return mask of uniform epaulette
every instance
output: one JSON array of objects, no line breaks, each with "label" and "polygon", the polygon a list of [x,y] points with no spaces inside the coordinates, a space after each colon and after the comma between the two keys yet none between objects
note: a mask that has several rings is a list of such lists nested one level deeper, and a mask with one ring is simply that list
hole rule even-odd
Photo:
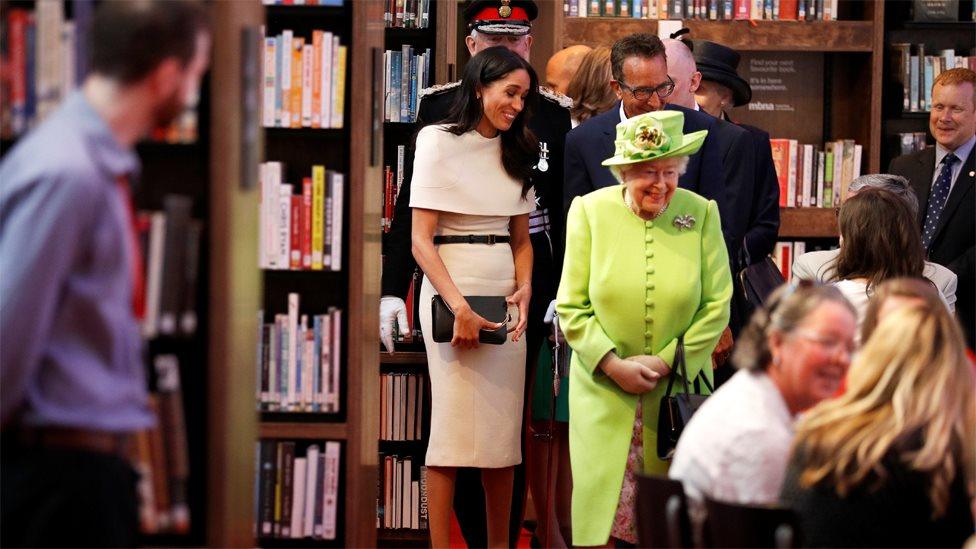
[{"label": "uniform epaulette", "polygon": [[459,79],[458,81],[437,85],[432,86],[422,89],[419,93],[420,98],[424,97],[428,95],[435,95],[454,88],[459,86],[462,83]]},{"label": "uniform epaulette", "polygon": [[568,109],[573,106],[573,100],[567,96],[543,86],[539,86],[539,91],[542,96],[558,104],[563,107]]}]

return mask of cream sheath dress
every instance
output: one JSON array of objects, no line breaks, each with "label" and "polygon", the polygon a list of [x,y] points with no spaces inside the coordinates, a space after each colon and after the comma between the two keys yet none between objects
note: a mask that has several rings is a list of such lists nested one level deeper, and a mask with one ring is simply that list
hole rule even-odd
[{"label": "cream sheath dress", "polygon": [[[426,458],[427,466],[495,468],[508,467],[521,462],[520,433],[522,418],[526,350],[524,338],[515,344],[510,336],[504,345],[482,345],[472,350],[455,349],[448,343],[435,343],[432,338],[431,299],[437,292],[425,275],[421,288],[419,313],[427,354],[432,397],[430,438]],[[534,211],[535,193],[531,191],[524,200],[521,196],[521,184],[506,173],[501,162],[501,137],[485,138],[474,130],[458,136],[446,131],[443,125],[426,126],[418,133],[410,202],[411,207],[440,211],[436,235],[509,235],[510,217]],[[509,243],[493,244],[442,244],[436,248],[453,281],[463,295],[506,296],[514,294],[516,281],[513,254]],[[513,314],[512,327],[517,320],[517,312],[511,307]]]}]

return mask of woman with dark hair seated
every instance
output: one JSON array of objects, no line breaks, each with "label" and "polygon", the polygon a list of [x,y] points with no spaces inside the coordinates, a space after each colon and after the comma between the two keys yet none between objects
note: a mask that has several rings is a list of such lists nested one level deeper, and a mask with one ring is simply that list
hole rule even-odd
[{"label": "woman with dark hair seated", "polygon": [[805,543],[812,547],[960,547],[973,532],[972,487],[976,440],[976,382],[965,354],[961,328],[939,300],[916,298],[882,317],[849,370],[845,394],[815,407],[799,422],[792,456],[781,499],[799,515]]},{"label": "woman with dark hair seated", "polygon": [[[529,174],[537,158],[538,144],[525,124],[537,95],[537,77],[531,66],[520,56],[503,47],[489,47],[473,57],[465,67],[460,93],[447,118],[438,124],[425,127],[417,135],[410,204],[413,210],[412,253],[425,274],[420,295],[420,319],[426,347],[432,398],[430,438],[426,456],[432,547],[448,547],[456,467],[480,467],[486,496],[489,547],[507,547],[514,466],[522,461],[520,448],[526,351],[523,335],[527,320],[533,257],[529,234],[529,215],[536,205]],[[504,323],[492,322],[475,312],[467,299],[472,296],[503,296],[512,309],[517,308],[517,319],[501,345],[479,345],[480,333],[503,329]],[[451,343],[434,342],[432,300],[438,295],[454,315]]]}]

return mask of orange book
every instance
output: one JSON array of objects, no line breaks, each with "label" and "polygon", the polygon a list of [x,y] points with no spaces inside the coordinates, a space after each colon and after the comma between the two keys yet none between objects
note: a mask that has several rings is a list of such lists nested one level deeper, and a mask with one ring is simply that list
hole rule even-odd
[{"label": "orange book", "polygon": [[322,50],[324,31],[316,30],[313,33],[313,58],[312,91],[312,107],[311,128],[322,128],[321,96],[322,92]]},{"label": "orange book", "polygon": [[289,110],[291,118],[290,122],[286,127],[301,128],[302,98],[302,52],[304,45],[304,38],[294,38],[292,42],[293,46],[291,69],[291,81],[292,85],[289,100]]},{"label": "orange book", "polygon": [[779,207],[786,207],[789,188],[789,153],[790,147],[788,139],[770,139],[770,143],[772,151],[772,157],[777,176],[780,191],[779,202]]},{"label": "orange book", "polygon": [[797,0],[779,0],[779,20],[798,20],[798,4]]}]

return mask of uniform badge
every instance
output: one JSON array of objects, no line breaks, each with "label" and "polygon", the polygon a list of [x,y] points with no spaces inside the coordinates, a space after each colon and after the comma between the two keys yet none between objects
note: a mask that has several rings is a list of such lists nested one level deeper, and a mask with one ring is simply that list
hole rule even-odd
[{"label": "uniform badge", "polygon": [[549,155],[549,150],[546,142],[540,142],[539,147],[539,160],[536,169],[541,172],[547,172],[549,167],[548,163]]},{"label": "uniform badge", "polygon": [[501,0],[502,5],[498,9],[498,13],[500,17],[505,18],[510,17],[512,13],[512,9],[509,5],[511,0]]}]

